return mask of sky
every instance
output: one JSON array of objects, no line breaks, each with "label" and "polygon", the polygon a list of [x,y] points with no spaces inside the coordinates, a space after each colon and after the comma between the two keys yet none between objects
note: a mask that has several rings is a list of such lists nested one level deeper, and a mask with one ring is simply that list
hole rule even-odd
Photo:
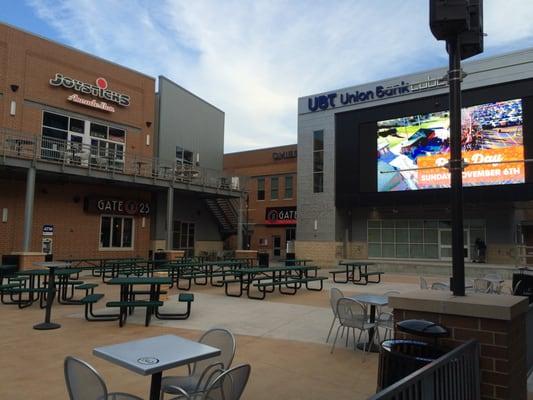
[{"label": "sky", "polygon": [[[154,77],[164,75],[225,112],[225,152],[230,152],[297,143],[297,101],[299,97],[448,65],[444,43],[434,39],[429,28],[429,0],[285,0],[194,0],[0,0],[0,21],[4,22],[139,71]],[[529,0],[484,0],[485,52],[477,58],[533,47],[533,2]]]}]

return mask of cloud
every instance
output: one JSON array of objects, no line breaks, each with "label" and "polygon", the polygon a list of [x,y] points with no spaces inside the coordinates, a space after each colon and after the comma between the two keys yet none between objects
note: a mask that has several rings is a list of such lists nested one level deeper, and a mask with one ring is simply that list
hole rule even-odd
[{"label": "cloud", "polygon": [[[86,51],[154,76],[163,74],[226,112],[225,151],[234,151],[296,142],[297,97],[446,65],[447,59],[443,43],[434,39],[428,27],[428,2],[386,0],[330,1],[244,1],[240,0],[183,2],[168,0],[155,2],[138,0],[97,2],[86,0],[30,0],[30,4],[40,18],[54,28],[63,42]],[[485,42],[488,53],[523,47],[533,39],[533,8],[520,0],[485,0],[485,31],[489,34]]]}]

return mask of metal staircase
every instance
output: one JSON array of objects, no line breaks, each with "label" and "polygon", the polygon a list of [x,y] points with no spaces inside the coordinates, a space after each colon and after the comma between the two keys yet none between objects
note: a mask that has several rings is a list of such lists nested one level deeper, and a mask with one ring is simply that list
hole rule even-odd
[{"label": "metal staircase", "polygon": [[234,198],[206,198],[205,201],[208,208],[216,219],[219,225],[220,232],[224,235],[231,235],[237,233],[238,225],[238,216],[239,200]]}]

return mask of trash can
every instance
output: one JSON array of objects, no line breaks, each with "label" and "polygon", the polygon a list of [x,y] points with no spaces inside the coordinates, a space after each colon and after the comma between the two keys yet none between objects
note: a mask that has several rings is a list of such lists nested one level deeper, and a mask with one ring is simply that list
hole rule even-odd
[{"label": "trash can", "polygon": [[380,391],[396,382],[443,355],[446,351],[437,345],[438,339],[449,335],[449,331],[441,325],[429,321],[421,320],[404,320],[396,324],[397,330],[414,335],[432,339],[433,343],[429,343],[420,340],[404,339],[396,339],[384,341],[381,346],[378,371],[378,378],[377,391]]},{"label": "trash can", "polygon": [[258,253],[258,266],[261,267],[268,267],[269,265],[269,253],[265,252],[262,252]]},{"label": "trash can", "polygon": [[286,257],[285,257],[287,261],[285,263],[286,266],[294,266],[295,262],[291,260],[295,260],[296,256],[295,255],[295,250],[294,241],[287,241],[286,246]]},{"label": "trash can", "polygon": [[393,339],[382,342],[379,360],[377,393],[382,390],[443,355],[445,352],[426,342],[414,340]]}]

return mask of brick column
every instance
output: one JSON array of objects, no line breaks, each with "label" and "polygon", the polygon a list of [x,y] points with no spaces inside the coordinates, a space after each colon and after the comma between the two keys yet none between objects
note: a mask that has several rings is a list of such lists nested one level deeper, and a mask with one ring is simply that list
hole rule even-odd
[{"label": "brick column", "polygon": [[[442,346],[451,349],[456,347],[470,339],[477,339],[480,343],[481,397],[487,400],[527,400],[526,329],[526,315],[528,307],[527,298],[515,296],[475,294],[462,297],[454,297],[451,292],[426,290],[422,290],[401,295],[391,296],[390,305],[394,310],[395,321],[409,319],[424,319],[441,324],[450,330],[450,337],[439,341]],[[412,337],[396,330],[395,337],[400,338]]]}]

